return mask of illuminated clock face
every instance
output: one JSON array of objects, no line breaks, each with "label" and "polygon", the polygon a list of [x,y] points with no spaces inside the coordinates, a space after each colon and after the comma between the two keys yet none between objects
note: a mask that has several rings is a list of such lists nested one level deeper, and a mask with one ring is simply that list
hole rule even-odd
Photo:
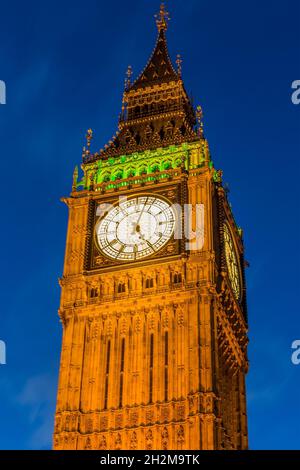
[{"label": "illuminated clock face", "polygon": [[224,233],[225,255],[229,278],[234,295],[239,300],[241,296],[240,271],[238,261],[235,249],[233,240],[228,226],[224,223]]},{"label": "illuminated clock face", "polygon": [[138,260],[148,257],[156,253],[169,241],[173,234],[175,225],[175,214],[170,204],[165,200],[155,196],[150,196],[144,195],[124,200],[118,205],[114,206],[99,222],[96,227],[96,235],[99,247],[104,255],[112,259],[127,262]]}]

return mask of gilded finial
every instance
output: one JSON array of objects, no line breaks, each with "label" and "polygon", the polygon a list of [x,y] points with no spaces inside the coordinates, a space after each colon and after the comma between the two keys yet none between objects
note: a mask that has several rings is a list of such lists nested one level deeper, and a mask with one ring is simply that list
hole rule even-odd
[{"label": "gilded finial", "polygon": [[78,166],[76,166],[73,173],[73,179],[72,190],[75,191],[77,190],[78,174]]},{"label": "gilded finial", "polygon": [[162,3],[160,7],[160,11],[158,15],[155,15],[157,27],[159,31],[164,30],[164,31],[167,30],[168,24],[169,19],[170,21],[169,13],[166,11],[164,3]]},{"label": "gilded finial", "polygon": [[87,145],[88,151],[91,144],[91,141],[93,137],[93,132],[91,128],[87,130],[86,137]]},{"label": "gilded finial", "polygon": [[86,146],[83,147],[83,151],[82,156],[83,159],[90,154],[90,150],[89,150],[91,143],[91,141],[93,137],[93,133],[92,129],[88,129],[85,136],[86,140]]},{"label": "gilded finial", "polygon": [[198,106],[196,111],[196,115],[198,123],[198,134],[201,139],[203,136],[203,114],[202,107],[200,106]]},{"label": "gilded finial", "polygon": [[204,140],[204,156],[205,162],[208,166],[211,160],[211,158],[209,148],[208,141],[206,140]]},{"label": "gilded finial", "polygon": [[181,77],[182,71],[182,58],[180,54],[177,54],[177,61],[176,59],[177,68],[178,76]]},{"label": "gilded finial", "polygon": [[125,85],[125,90],[126,90],[130,87],[131,83],[131,78],[133,73],[131,65],[129,65],[126,72]]}]

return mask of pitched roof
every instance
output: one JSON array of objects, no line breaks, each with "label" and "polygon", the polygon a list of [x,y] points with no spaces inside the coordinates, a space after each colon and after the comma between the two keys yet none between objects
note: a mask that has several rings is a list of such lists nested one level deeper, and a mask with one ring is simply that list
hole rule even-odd
[{"label": "pitched roof", "polygon": [[173,66],[168,52],[167,43],[164,29],[160,29],[155,47],[153,52],[145,68],[141,74],[129,88],[128,90],[134,90],[155,84],[156,83],[162,83],[166,82],[175,81],[180,78]]}]

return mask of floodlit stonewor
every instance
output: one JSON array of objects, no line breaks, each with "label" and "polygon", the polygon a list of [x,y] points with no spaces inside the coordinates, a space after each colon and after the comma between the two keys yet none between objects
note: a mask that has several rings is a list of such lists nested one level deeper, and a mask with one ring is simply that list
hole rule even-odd
[{"label": "floodlit stonewor", "polygon": [[[92,130],[87,130],[87,144],[83,151],[83,178],[75,168],[71,195],[63,199],[69,209],[69,218],[64,269],[61,281],[61,302],[59,312],[63,327],[63,334],[54,438],[54,449],[97,449],[102,450],[246,449],[248,445],[245,378],[248,369],[247,352],[247,320],[244,252],[242,231],[236,224],[222,184],[222,172],[215,169],[203,129],[202,108],[194,109],[183,84],[180,57],[175,68],[168,54],[166,38],[168,18],[163,6],[157,18],[158,36],[155,48],[144,70],[134,82],[129,67],[126,83],[118,132],[103,149],[95,153],[91,152]],[[203,207],[204,242],[192,249],[187,247],[185,236],[175,237],[176,226],[186,224],[185,216],[178,217],[172,207],[176,205],[192,207],[191,228],[195,230],[196,205]],[[111,209],[102,210],[107,203]]]}]

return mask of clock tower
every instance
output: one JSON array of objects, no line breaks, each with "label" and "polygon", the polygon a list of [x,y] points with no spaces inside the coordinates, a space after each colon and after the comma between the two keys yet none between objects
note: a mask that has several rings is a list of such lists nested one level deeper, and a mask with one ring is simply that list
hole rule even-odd
[{"label": "clock tower", "polygon": [[168,16],[162,4],[157,20],[158,36],[154,50],[145,68],[136,80],[132,80],[132,70],[128,69],[118,131],[104,148],[97,152],[91,152],[92,130],[87,131],[87,144],[83,151],[82,178],[74,171],[72,191],[69,197],[62,199],[70,209],[63,276],[60,280],[61,298],[59,313],[63,327],[63,332],[53,449],[144,450],[172,450],[247,449],[247,423],[245,377],[248,368],[247,353],[247,320],[243,236],[235,221],[222,184],[222,172],[215,169],[203,131],[201,107],[194,108],[182,82],[180,56],[175,69],[169,57],[166,39]]}]

